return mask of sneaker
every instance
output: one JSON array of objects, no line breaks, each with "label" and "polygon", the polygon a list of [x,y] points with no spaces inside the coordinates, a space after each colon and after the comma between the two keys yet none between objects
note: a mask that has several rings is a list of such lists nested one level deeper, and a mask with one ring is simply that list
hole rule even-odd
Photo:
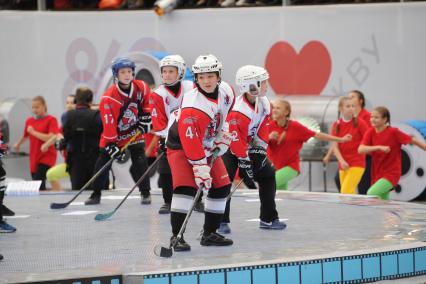
[{"label": "sneaker", "polygon": [[151,204],[152,200],[151,199],[151,195],[149,194],[145,196],[142,193],[141,196],[141,204],[143,205],[147,205]]},{"label": "sneaker", "polygon": [[3,216],[15,216],[15,212],[14,212],[3,204],[2,206],[2,210]]},{"label": "sneaker", "polygon": [[228,239],[221,235],[215,232],[213,232],[208,235],[203,235],[201,239],[200,244],[203,246],[228,246],[233,244],[233,241],[230,239]]},{"label": "sneaker", "polygon": [[263,229],[276,230],[281,230],[285,229],[287,225],[283,222],[282,222],[278,219],[276,219],[271,222],[265,222],[261,220],[259,224],[259,228]]},{"label": "sneaker", "polygon": [[190,251],[191,249],[190,245],[184,240],[183,236],[181,237],[177,243],[176,244],[177,236],[172,236],[170,240],[170,247],[172,247],[175,249],[173,250],[178,252],[183,251]]},{"label": "sneaker", "polygon": [[222,7],[230,7],[235,6],[235,2],[237,1],[234,0],[227,0],[223,1],[220,5]]},{"label": "sneaker", "polygon": [[0,254],[0,261],[3,260],[3,255]]},{"label": "sneaker", "polygon": [[231,228],[230,228],[228,223],[220,223],[220,225],[218,229],[217,230],[218,233],[223,234],[230,234],[231,232]]},{"label": "sneaker", "polygon": [[9,224],[3,221],[1,222],[0,223],[0,233],[12,233],[16,231],[17,229]]},{"label": "sneaker", "polygon": [[196,202],[194,207],[194,211],[201,213],[204,213],[204,204],[201,200],[200,202]]},{"label": "sneaker", "polygon": [[85,205],[95,205],[100,204],[101,196],[101,195],[94,192],[93,192],[89,198],[85,201]]},{"label": "sneaker", "polygon": [[160,214],[169,214],[171,210],[171,204],[169,203],[164,203],[160,208],[158,212]]}]

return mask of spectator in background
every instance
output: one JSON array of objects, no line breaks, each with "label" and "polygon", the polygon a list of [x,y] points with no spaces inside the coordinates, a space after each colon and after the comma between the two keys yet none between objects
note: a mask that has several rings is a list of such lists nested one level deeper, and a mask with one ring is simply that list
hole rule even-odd
[{"label": "spectator in background", "polygon": [[81,87],[76,90],[75,102],[76,100],[76,108],[65,113],[63,120],[63,132],[64,140],[60,143],[62,150],[66,144],[67,156],[66,163],[71,178],[72,190],[80,190],[90,179],[94,171],[96,161],[98,157],[100,136],[102,132],[102,123],[99,111],[90,109],[93,99],[93,93],[89,88]]},{"label": "spectator in background", "polygon": [[365,122],[361,119],[357,119],[354,115],[354,109],[355,109],[353,101],[350,97],[346,96],[340,98],[338,106],[339,110],[339,118],[332,126],[332,135],[339,137],[349,134],[352,136],[352,140],[349,142],[337,145],[337,143],[333,142],[331,147],[339,163],[339,173],[341,188],[341,193],[346,194],[356,194],[356,189],[363,175],[365,168],[365,154],[359,154],[357,150],[364,135],[369,128]]},{"label": "spectator in background", "polygon": [[42,144],[57,134],[58,130],[58,123],[56,118],[48,114],[47,113],[47,106],[45,100],[42,96],[37,96],[32,99],[32,111],[35,117],[31,117],[26,120],[23,135],[13,147],[16,152],[19,152],[22,144],[29,138],[30,150],[29,149],[30,166],[30,171],[33,180],[42,180],[40,190],[46,190],[46,171],[56,163],[57,154],[54,147],[50,146],[47,152],[43,153],[41,149]]},{"label": "spectator in background", "polygon": [[276,169],[276,177],[277,189],[287,190],[288,182],[298,176],[300,172],[300,162],[299,153],[304,143],[312,137],[324,141],[332,141],[340,143],[343,143],[351,140],[351,136],[348,134],[342,137],[338,137],[319,132],[317,133],[307,128],[298,122],[290,119],[291,109],[291,104],[287,101],[282,99],[278,99],[273,103],[272,118],[270,122],[270,128],[268,154]]},{"label": "spectator in background", "polygon": [[[65,162],[56,165],[49,169],[46,174],[47,180],[51,185],[53,191],[57,191],[61,190],[60,180],[70,177],[67,171],[67,166]],[[63,137],[63,131],[64,117],[67,111],[69,111],[75,108],[75,95],[71,94],[66,97],[66,104],[65,106],[66,112],[63,113],[61,117],[61,122],[62,126],[59,133],[55,136],[51,138],[47,141],[41,146],[41,151],[44,153],[48,151],[49,147],[53,145],[56,141],[60,141]],[[66,159],[66,153],[64,150],[62,153],[65,161]]]},{"label": "spectator in background", "polygon": [[[362,120],[366,123],[368,127],[372,128],[370,121],[371,119],[371,115],[365,107],[365,102],[366,102],[364,94],[358,90],[354,90],[349,93],[349,97],[353,99],[355,107],[355,115],[357,119]],[[365,158],[365,170],[361,180],[358,185],[358,193],[363,195],[367,194],[367,192],[371,184],[371,157],[368,153]]]},{"label": "spectator in background", "polygon": [[420,141],[413,137],[390,125],[390,111],[385,107],[381,106],[376,108],[372,111],[371,118],[371,123],[372,127],[366,132],[358,149],[358,153],[369,154],[372,156],[372,185],[368,190],[367,195],[377,196],[381,199],[388,200],[390,192],[397,185],[401,175],[401,147],[406,144],[415,145],[426,152],[426,143]]}]

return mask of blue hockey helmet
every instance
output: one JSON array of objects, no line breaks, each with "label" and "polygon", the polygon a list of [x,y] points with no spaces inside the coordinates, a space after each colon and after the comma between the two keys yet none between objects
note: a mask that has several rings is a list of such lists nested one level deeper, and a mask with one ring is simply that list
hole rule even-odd
[{"label": "blue hockey helmet", "polygon": [[136,66],[134,62],[128,58],[126,57],[118,57],[120,58],[116,58],[112,63],[112,65],[111,67],[113,76],[117,78],[119,70],[123,68],[131,68],[134,74],[135,72],[135,68]]}]

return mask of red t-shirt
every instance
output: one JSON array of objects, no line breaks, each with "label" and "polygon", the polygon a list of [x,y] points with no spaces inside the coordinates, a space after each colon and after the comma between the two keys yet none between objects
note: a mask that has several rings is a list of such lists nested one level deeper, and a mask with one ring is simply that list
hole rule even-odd
[{"label": "red t-shirt", "polygon": [[40,148],[44,142],[36,137],[31,135],[27,131],[27,127],[31,126],[37,131],[46,134],[51,133],[58,134],[58,123],[56,118],[50,115],[47,115],[42,118],[37,119],[32,117],[28,118],[25,123],[24,132],[24,136],[29,138],[30,151],[29,155],[30,161],[30,169],[31,173],[35,173],[37,169],[37,164],[43,164],[47,165],[51,167],[56,164],[57,153],[54,145],[50,146],[47,152],[43,153]]},{"label": "red t-shirt", "polygon": [[370,120],[371,118],[371,113],[364,108],[358,113],[357,118],[364,121],[367,125],[367,126],[371,128],[372,127],[371,124]]},{"label": "red t-shirt", "polygon": [[[338,143],[338,147],[344,159],[349,165],[351,167],[360,167],[365,168],[365,154],[358,154],[358,148],[363,137],[369,128],[365,122],[361,119],[357,119],[357,125],[355,128],[355,122],[351,120],[352,121],[346,122],[341,118],[332,125],[332,135],[339,137],[342,137],[349,133],[352,137],[352,140],[348,142],[342,143]],[[339,133],[337,133],[337,125],[339,125]],[[339,169],[342,169],[340,163],[339,165]]]},{"label": "red t-shirt", "polygon": [[[278,145],[276,140],[269,140],[268,154],[270,159],[273,163],[277,170],[278,170],[284,167],[289,166],[298,172],[300,172],[300,165],[299,152],[305,142],[312,137],[317,134],[313,131],[312,131],[296,121],[290,120],[288,123],[288,127],[286,131],[285,136],[281,143]],[[275,121],[270,121],[269,130],[270,133],[274,131],[278,132],[278,135],[280,135],[285,131],[284,127],[280,127]]]},{"label": "red t-shirt", "polygon": [[381,145],[390,147],[390,152],[386,153],[379,151],[370,152],[372,159],[372,179],[371,184],[373,184],[381,178],[385,178],[392,183],[392,185],[396,186],[401,176],[401,145],[410,143],[412,137],[399,130],[398,128],[388,127],[378,134],[374,128],[370,128],[365,134],[362,140],[361,144],[367,146],[376,146]]}]

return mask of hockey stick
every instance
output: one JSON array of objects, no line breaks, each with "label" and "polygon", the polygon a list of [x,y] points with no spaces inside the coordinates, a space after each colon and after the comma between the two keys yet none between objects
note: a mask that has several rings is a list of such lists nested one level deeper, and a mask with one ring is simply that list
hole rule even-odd
[{"label": "hockey stick", "polygon": [[139,185],[149,174],[151,170],[158,162],[164,154],[164,152],[163,152],[158,155],[156,159],[148,168],[145,172],[138,180],[135,184],[123,199],[116,207],[113,211],[107,213],[99,214],[96,215],[95,218],[96,221],[103,221],[111,217],[120,207],[126,200],[130,194],[134,191],[135,188],[139,186]]},{"label": "hockey stick", "polygon": [[[50,208],[53,209],[61,209],[65,208],[71,203],[86,189],[91,185],[93,181],[107,169],[113,163],[114,159],[115,158],[111,158],[99,171],[95,173],[91,179],[78,191],[72,199],[65,203],[54,203],[56,202],[51,203]],[[141,133],[139,130],[125,145],[121,148],[120,153],[123,153],[127,148]]]},{"label": "hockey stick", "polygon": [[[169,247],[160,246],[158,245],[154,247],[154,254],[161,257],[165,257],[170,258],[173,254],[173,249],[180,240],[182,237],[183,233],[185,230],[189,219],[194,209],[195,205],[199,198],[203,189],[203,185],[197,189],[197,191],[190,208],[187,214],[175,240],[171,243]],[[213,155],[210,166],[212,166],[218,155],[219,150],[218,152],[216,149]]]},{"label": "hockey stick", "polygon": [[236,190],[241,184],[243,181],[243,179],[239,179],[241,180],[236,184],[228,195],[226,199],[227,202],[230,198],[231,198],[233,194]]}]

